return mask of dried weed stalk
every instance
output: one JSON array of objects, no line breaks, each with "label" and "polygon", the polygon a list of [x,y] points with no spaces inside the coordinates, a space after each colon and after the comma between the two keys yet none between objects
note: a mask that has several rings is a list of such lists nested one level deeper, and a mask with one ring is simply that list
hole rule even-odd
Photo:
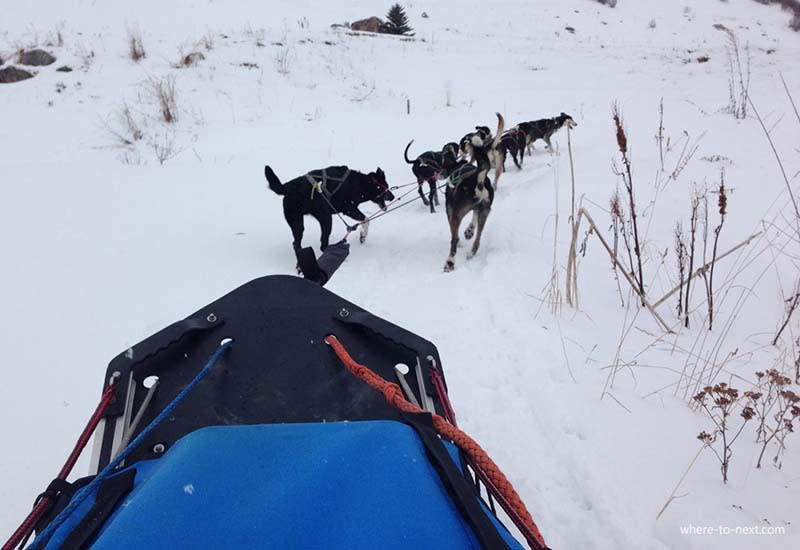
[{"label": "dried weed stalk", "polygon": [[638,284],[638,293],[643,299],[645,295],[644,282],[639,234],[637,219],[637,213],[634,195],[634,185],[632,177],[632,168],[631,161],[628,150],[628,142],[626,133],[624,127],[619,105],[615,103],[612,107],[612,115],[615,127],[617,144],[622,157],[624,171],[617,171],[622,178],[627,194],[633,241],[633,250],[636,257],[638,269],[633,272]]},{"label": "dried weed stalk", "polygon": [[[702,431],[697,437],[704,445],[712,450],[720,463],[723,482],[727,484],[730,461],[733,455],[732,446],[741,434],[747,422],[755,416],[755,410],[749,405],[744,406],[740,414],[743,420],[735,433],[731,425],[731,417],[739,395],[738,390],[723,382],[713,386],[707,386],[693,397],[694,401],[704,410],[715,425],[715,429],[710,433]],[[721,438],[721,450],[717,448]]]},{"label": "dried weed stalk", "polygon": [[755,372],[761,391],[748,391],[743,394],[749,401],[749,407],[754,410],[756,421],[758,422],[756,442],[762,444],[756,468],[761,468],[762,460],[768,445],[774,441],[778,447],[776,454],[773,458],[773,463],[780,469],[780,456],[785,449],[785,437],[794,431],[794,422],[800,415],[800,396],[790,389],[791,379],[773,368],[765,372]]}]

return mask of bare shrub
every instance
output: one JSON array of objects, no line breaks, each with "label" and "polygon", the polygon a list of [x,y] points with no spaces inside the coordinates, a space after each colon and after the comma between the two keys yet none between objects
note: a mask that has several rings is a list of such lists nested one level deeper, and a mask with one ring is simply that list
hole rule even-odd
[{"label": "bare shrub", "polygon": [[162,166],[166,161],[171,159],[178,155],[181,151],[175,147],[174,137],[170,133],[166,133],[153,139],[150,144],[156,158]]},{"label": "bare shrub", "polygon": [[144,134],[139,124],[136,120],[127,102],[123,102],[121,106],[115,110],[113,114],[114,124],[107,124],[106,129],[116,141],[116,145],[122,147],[131,147],[138,141],[143,140]]},{"label": "bare shrub", "polygon": [[756,442],[762,444],[756,468],[761,467],[763,457],[769,444],[774,441],[778,444],[778,449],[773,459],[773,463],[780,468],[779,458],[781,454],[785,449],[785,437],[794,431],[794,422],[800,415],[800,397],[790,389],[791,379],[773,368],[765,372],[756,372],[761,391],[749,391],[744,393],[755,413],[755,417],[758,423]]},{"label": "bare shrub", "polygon": [[141,32],[137,26],[130,26],[127,30],[128,50],[129,56],[133,61],[138,63],[140,60],[146,57],[146,52],[144,48]]},{"label": "bare shrub", "polygon": [[215,36],[213,32],[207,31],[201,38],[199,41],[199,45],[206,49],[207,51],[211,51],[214,47],[215,43]]},{"label": "bare shrub", "polygon": [[[733,454],[732,447],[741,434],[747,422],[755,416],[755,410],[750,405],[744,406],[740,414],[743,421],[735,432],[731,426],[731,416],[738,399],[739,391],[723,382],[713,386],[707,386],[694,396],[694,400],[707,414],[716,427],[710,434],[703,430],[697,437],[704,445],[712,450],[720,463],[723,482],[727,484],[729,465]],[[718,452],[717,448],[720,439],[722,447]]]},{"label": "bare shrub", "polygon": [[157,101],[159,108],[161,117],[165,122],[170,124],[175,122],[178,117],[178,112],[176,98],[175,78],[171,75],[158,79],[152,78],[148,81],[152,93]]}]

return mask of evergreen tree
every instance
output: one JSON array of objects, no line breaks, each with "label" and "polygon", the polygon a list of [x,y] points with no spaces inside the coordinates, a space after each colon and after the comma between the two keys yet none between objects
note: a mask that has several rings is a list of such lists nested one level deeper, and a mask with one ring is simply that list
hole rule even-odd
[{"label": "evergreen tree", "polygon": [[404,35],[410,33],[413,29],[408,24],[408,19],[404,9],[400,4],[394,4],[390,9],[386,15],[387,21],[384,25],[383,31],[390,34]]}]

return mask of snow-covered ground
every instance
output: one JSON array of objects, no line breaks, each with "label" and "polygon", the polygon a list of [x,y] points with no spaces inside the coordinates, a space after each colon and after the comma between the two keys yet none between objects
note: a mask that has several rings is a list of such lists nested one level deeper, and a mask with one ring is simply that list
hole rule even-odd
[{"label": "snow-covered ground", "polygon": [[[508,124],[569,112],[579,125],[572,133],[576,193],[608,239],[608,200],[620,182],[610,162],[620,160],[611,119],[611,103],[618,102],[627,128],[639,208],[649,296],[655,301],[678,281],[672,234],[676,220],[687,225],[693,186],[714,188],[723,166],[730,195],[718,249],[725,251],[760,230],[764,233],[717,265],[716,327],[706,331],[702,282],[696,281],[691,329],[681,328],[672,298],[657,310],[677,332],[667,335],[644,308],[622,307],[608,256],[592,234],[579,264],[580,309],[563,304],[555,315],[546,300],[554,263],[562,296],[570,237],[571,180],[566,131],[556,134],[560,155],[537,149],[519,172],[509,160],[477,257],[468,261],[462,247],[454,273],[441,273],[450,241],[442,207],[434,216],[418,203],[375,221],[365,245],[353,244],[352,255],[328,286],[331,290],[437,343],[461,425],[486,447],[516,485],[553,548],[800,548],[800,435],[789,435],[781,467],[758,468],[753,424],[736,443],[727,485],[711,450],[701,451],[660,520],[655,518],[700,450],[697,433],[713,428],[708,417],[687,407],[702,371],[745,391],[755,382],[754,371],[777,367],[793,375],[799,322],[790,323],[777,347],[771,344],[797,280],[799,243],[787,190],[768,142],[752,113],[742,121],[723,111],[729,102],[726,36],[715,24],[731,28],[751,53],[751,97],[770,130],[797,196],[800,165],[800,126],[779,77],[800,101],[800,35],[787,29],[788,14],[748,0],[677,2],[622,0],[615,10],[587,0],[407,2],[414,38],[354,35],[329,26],[386,11],[373,2],[142,0],[136,2],[63,0],[8,4],[1,8],[0,57],[7,59],[17,48],[47,44],[59,60],[26,82],[0,85],[0,230],[3,378],[0,388],[0,533],[10,533],[61,464],[97,400],[104,366],[119,351],[254,277],[294,271],[294,260],[279,198],[268,190],[262,174],[267,162],[284,180],[333,163],[370,171],[380,165],[394,186],[414,181],[401,150],[414,137],[412,152],[438,148],[502,113]],[[174,75],[179,118],[172,126],[161,122],[147,81]],[[121,132],[116,115],[126,102],[145,138],[122,148],[110,130]],[[783,527],[783,535],[685,534],[681,529],[755,527]],[[661,97],[670,144],[663,174],[656,141]],[[140,29],[147,57],[137,64],[127,57],[127,29]],[[669,180],[687,141],[699,149],[676,179]],[[174,68],[181,56],[198,49],[207,57],[195,67]],[[304,242],[316,245],[319,231],[309,218]],[[172,157],[160,164],[155,150],[172,145]],[[709,195],[710,224],[717,224],[716,195]],[[62,63],[76,69],[68,74],[54,71]],[[625,303],[631,302],[629,288],[621,281]]]}]

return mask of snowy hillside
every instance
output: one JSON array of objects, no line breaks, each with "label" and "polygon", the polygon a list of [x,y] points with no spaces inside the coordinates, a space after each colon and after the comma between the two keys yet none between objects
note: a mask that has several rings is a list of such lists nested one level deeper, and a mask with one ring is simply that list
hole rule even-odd
[{"label": "snowy hillside", "polygon": [[[772,138],[796,198],[800,195],[800,122],[781,81],[800,102],[800,35],[789,30],[787,12],[749,0],[677,2],[620,0],[614,10],[589,0],[405,2],[414,38],[359,34],[329,25],[384,14],[390,3],[235,0],[42,1],[2,6],[0,57],[8,61],[18,49],[40,46],[58,58],[28,81],[0,85],[0,230],[3,378],[0,388],[0,502],[0,533],[10,533],[60,466],[98,399],[105,365],[118,352],[254,277],[294,271],[295,261],[279,198],[267,188],[262,167],[268,163],[284,181],[333,163],[367,171],[382,167],[391,186],[415,181],[401,153],[412,138],[414,154],[456,141],[478,124],[494,127],[497,111],[511,124],[569,112],[579,125],[570,133],[576,194],[606,240],[613,242],[608,200],[618,188],[627,212],[620,154],[611,113],[615,102],[622,112],[632,167],[647,296],[653,303],[679,283],[674,231],[678,220],[688,235],[692,197],[708,188],[708,260],[719,219],[717,190],[723,168],[728,206],[718,245],[720,254],[759,234],[716,265],[713,329],[709,331],[703,278],[693,279],[688,330],[676,314],[677,294],[656,308],[670,334],[635,297],[584,220],[577,237],[587,248],[578,258],[579,308],[566,303],[566,270],[571,238],[572,181],[566,129],[554,135],[559,154],[549,155],[539,143],[520,171],[508,160],[477,257],[466,260],[467,245],[460,248],[454,272],[442,273],[450,242],[443,204],[435,216],[418,202],[374,221],[365,245],[352,238],[352,253],[328,289],[432,341],[440,351],[460,425],[484,446],[516,485],[552,548],[800,548],[800,434],[788,434],[778,468],[772,461],[778,447],[770,442],[760,469],[755,419],[735,443],[726,485],[716,455],[696,437],[715,428],[710,417],[690,404],[704,384],[729,383],[741,392],[731,421],[738,429],[745,393],[758,382],[755,372],[775,368],[795,380],[800,318],[798,311],[772,346],[798,284],[800,228],[781,170],[752,108],[742,120],[729,113],[730,29],[745,61],[749,50],[750,96]],[[164,123],[151,83],[175,79],[176,121]],[[697,534],[689,528],[782,528],[774,534]],[[129,36],[140,34],[146,57],[135,63],[129,56]],[[304,244],[318,246],[319,226],[307,217]],[[195,66],[180,66],[192,51],[205,56]],[[664,141],[658,143],[662,97]],[[345,233],[335,218],[333,239]],[[124,122],[125,105],[134,124]]]}]

